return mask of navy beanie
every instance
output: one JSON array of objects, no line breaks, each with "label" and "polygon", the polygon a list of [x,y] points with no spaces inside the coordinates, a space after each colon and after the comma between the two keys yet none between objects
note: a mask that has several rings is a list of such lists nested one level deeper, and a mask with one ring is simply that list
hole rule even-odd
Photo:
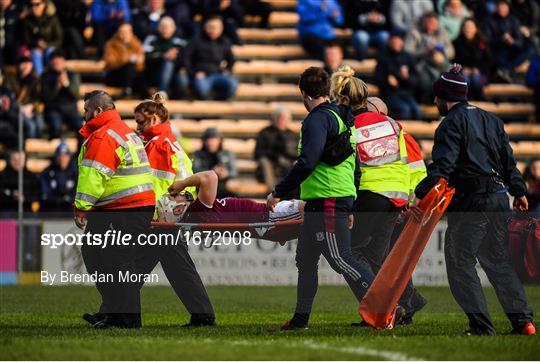
[{"label": "navy beanie", "polygon": [[462,102],[467,101],[468,87],[467,81],[461,72],[462,67],[458,64],[454,64],[448,72],[442,73],[438,79],[434,82],[433,87],[434,95],[447,101]]}]

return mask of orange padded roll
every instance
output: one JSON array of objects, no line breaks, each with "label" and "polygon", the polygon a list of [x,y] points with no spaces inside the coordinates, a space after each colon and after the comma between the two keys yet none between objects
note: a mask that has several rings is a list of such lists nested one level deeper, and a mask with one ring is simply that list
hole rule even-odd
[{"label": "orange padded roll", "polygon": [[445,179],[441,179],[419,203],[417,207],[422,210],[421,219],[410,217],[394,246],[357,309],[364,321],[374,328],[378,329],[387,328],[393,328],[395,307],[413,273],[415,267],[437,223],[448,206],[455,192],[454,188],[449,187]]}]

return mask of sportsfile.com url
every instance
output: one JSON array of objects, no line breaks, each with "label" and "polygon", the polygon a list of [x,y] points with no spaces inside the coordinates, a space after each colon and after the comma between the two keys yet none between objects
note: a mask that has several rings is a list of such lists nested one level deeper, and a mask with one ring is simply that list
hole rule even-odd
[{"label": "sportsfile.com url", "polygon": [[132,234],[119,231],[108,230],[104,233],[62,234],[47,233],[41,235],[41,245],[56,249],[63,246],[88,246],[105,248],[111,246],[175,246],[184,243],[188,245],[209,247],[216,246],[229,246],[250,245],[252,240],[252,236],[250,231],[186,231],[178,230],[176,234],[170,233],[157,233],[139,234],[135,239]]}]

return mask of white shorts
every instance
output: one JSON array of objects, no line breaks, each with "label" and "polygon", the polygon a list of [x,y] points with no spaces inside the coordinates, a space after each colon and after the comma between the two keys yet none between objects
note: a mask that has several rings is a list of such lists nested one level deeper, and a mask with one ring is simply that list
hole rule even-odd
[{"label": "white shorts", "polygon": [[281,201],[275,205],[274,210],[269,212],[269,221],[272,222],[278,221],[297,220],[302,219],[303,215],[299,208],[300,200],[284,200],[286,201]]}]

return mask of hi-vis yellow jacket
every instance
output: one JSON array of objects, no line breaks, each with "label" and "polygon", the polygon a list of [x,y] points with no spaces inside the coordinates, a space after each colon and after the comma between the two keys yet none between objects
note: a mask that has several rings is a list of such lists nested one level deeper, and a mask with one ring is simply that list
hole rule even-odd
[{"label": "hi-vis yellow jacket", "polygon": [[[156,200],[160,199],[167,192],[168,188],[174,181],[184,179],[192,175],[192,165],[191,161],[176,139],[171,128],[170,122],[167,121],[152,127],[143,133],[142,137],[145,143],[145,147],[149,160],[150,166],[152,170],[153,182]],[[194,195],[195,189],[189,187],[186,191],[190,191]]]},{"label": "hi-vis yellow jacket", "polygon": [[155,196],[152,183],[152,174],[142,140],[122,121],[116,110],[109,110],[104,112],[84,125],[79,132],[85,139],[78,158],[79,172],[75,200],[74,204],[76,209],[82,211],[96,210],[123,209],[155,205]]},{"label": "hi-vis yellow jacket", "polygon": [[364,112],[355,116],[356,139],[361,171],[359,190],[367,190],[385,196],[398,207],[405,206],[412,198],[416,186],[428,173],[418,145],[412,136],[405,133],[399,123],[385,115],[369,112]]}]

